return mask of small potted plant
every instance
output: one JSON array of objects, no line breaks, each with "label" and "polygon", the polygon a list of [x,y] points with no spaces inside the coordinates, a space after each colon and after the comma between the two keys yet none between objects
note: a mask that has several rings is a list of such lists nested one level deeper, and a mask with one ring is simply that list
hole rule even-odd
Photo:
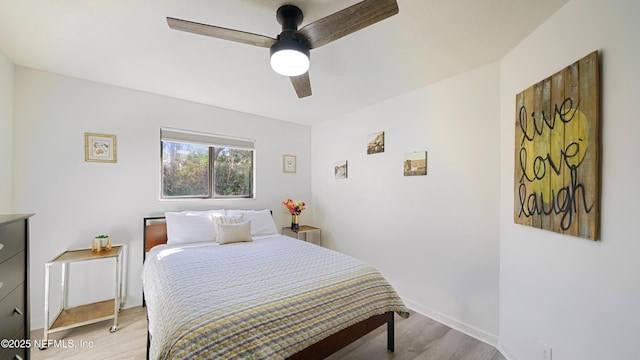
[{"label": "small potted plant", "polygon": [[111,250],[112,245],[111,244],[111,238],[107,235],[102,234],[95,236],[92,242],[92,251],[98,252],[102,251],[103,246],[102,241],[106,240],[105,249],[108,250],[106,251]]}]

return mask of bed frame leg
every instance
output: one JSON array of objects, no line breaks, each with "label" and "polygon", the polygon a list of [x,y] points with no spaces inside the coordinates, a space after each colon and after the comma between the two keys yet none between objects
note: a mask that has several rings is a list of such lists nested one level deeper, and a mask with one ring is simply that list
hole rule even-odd
[{"label": "bed frame leg", "polygon": [[395,348],[394,331],[394,316],[393,312],[390,319],[387,323],[387,346],[388,352],[389,352],[393,353]]},{"label": "bed frame leg", "polygon": [[149,353],[151,342],[151,335],[149,329],[148,315],[147,317],[147,323],[148,321],[147,328],[147,339],[146,356],[146,360],[149,360]]}]

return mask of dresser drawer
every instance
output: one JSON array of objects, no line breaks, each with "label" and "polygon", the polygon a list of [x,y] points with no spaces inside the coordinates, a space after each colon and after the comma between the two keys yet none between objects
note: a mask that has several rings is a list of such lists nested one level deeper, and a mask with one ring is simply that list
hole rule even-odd
[{"label": "dresser drawer", "polygon": [[[3,324],[0,328],[0,339],[10,339],[14,338],[20,329],[25,327],[25,316],[26,312],[24,308],[25,304],[24,291],[24,284],[21,284],[1,301],[0,302],[0,324]],[[25,335],[24,330],[20,338],[23,339]]]},{"label": "dresser drawer", "polygon": [[4,261],[19,252],[25,250],[25,240],[26,236],[25,221],[14,221],[0,226],[0,263]]},{"label": "dresser drawer", "polygon": [[0,264],[0,301],[21,283],[25,282],[25,259],[24,252],[20,252],[9,259]]},{"label": "dresser drawer", "polygon": [[1,353],[0,354],[0,360],[26,360],[28,359],[27,354],[28,349],[21,348],[19,349],[0,349]]}]

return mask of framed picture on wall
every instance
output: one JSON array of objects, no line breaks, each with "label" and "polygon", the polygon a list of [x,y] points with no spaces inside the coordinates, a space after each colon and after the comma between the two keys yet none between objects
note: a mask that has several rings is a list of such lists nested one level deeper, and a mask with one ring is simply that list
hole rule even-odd
[{"label": "framed picture on wall", "polygon": [[384,130],[380,132],[374,133],[369,135],[367,145],[367,154],[372,154],[384,152],[385,142],[385,135]]},{"label": "framed picture on wall", "polygon": [[343,160],[335,163],[334,170],[335,179],[347,179],[348,177],[348,164],[347,160]]},{"label": "framed picture on wall", "polygon": [[116,136],[114,135],[99,134],[93,133],[85,133],[85,161],[90,162],[99,162],[116,163]]},{"label": "framed picture on wall", "polygon": [[296,173],[296,166],[297,168],[296,159],[296,155],[286,154],[284,155],[283,156],[283,172],[286,173]]},{"label": "framed picture on wall", "polygon": [[418,151],[416,152],[405,153],[403,163],[404,172],[404,176],[422,176],[427,175],[427,151]]},{"label": "framed picture on wall", "polygon": [[601,90],[599,56],[596,50],[552,75],[545,78],[516,94],[515,100],[514,197],[514,223],[559,233],[594,240],[598,240],[600,219],[601,117]]}]

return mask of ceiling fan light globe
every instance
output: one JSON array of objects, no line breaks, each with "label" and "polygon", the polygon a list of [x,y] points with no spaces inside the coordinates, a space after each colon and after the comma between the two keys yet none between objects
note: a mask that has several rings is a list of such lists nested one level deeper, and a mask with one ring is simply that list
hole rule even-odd
[{"label": "ceiling fan light globe", "polygon": [[304,74],[308,71],[310,62],[308,56],[302,52],[290,49],[284,49],[273,53],[270,60],[272,69],[277,73],[286,76],[296,76]]}]

